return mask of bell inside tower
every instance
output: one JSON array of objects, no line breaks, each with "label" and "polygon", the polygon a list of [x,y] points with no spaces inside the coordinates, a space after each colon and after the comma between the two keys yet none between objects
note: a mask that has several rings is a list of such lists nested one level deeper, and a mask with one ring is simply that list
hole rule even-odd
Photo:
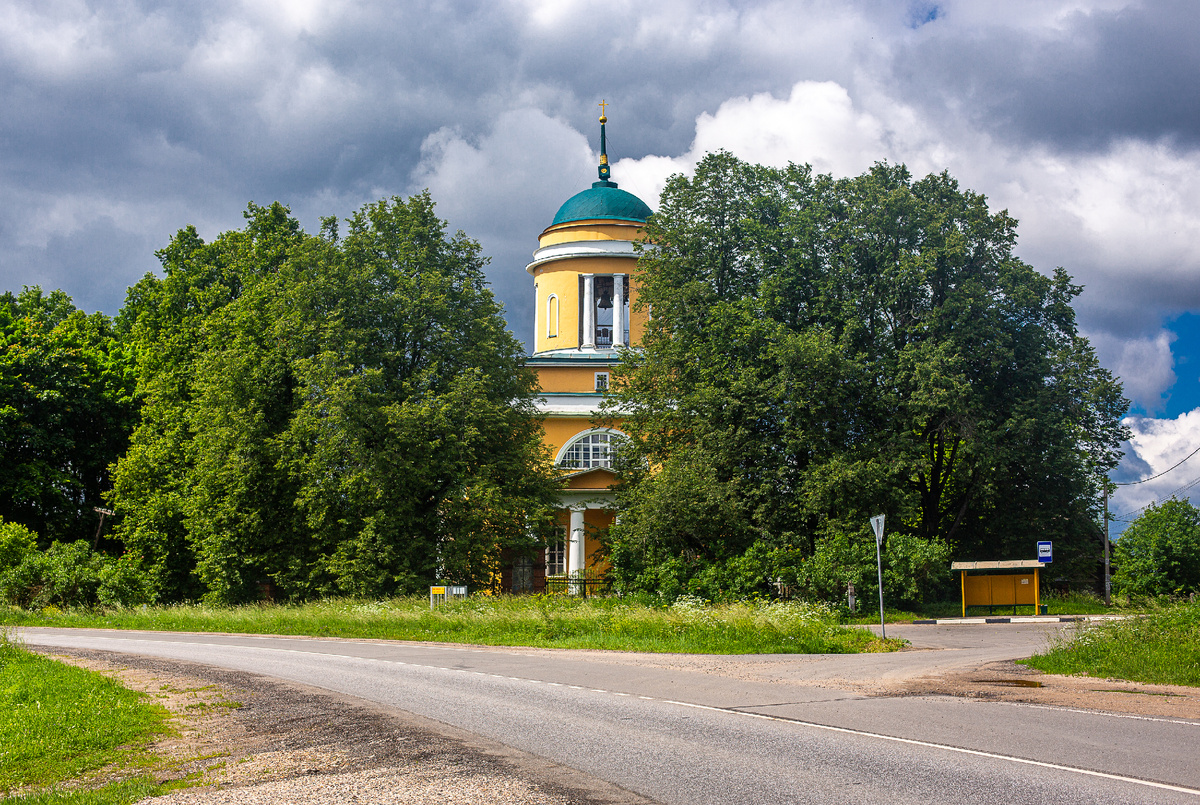
[{"label": "bell inside tower", "polygon": [[597,348],[610,348],[613,344],[614,307],[613,301],[614,281],[612,276],[596,276],[595,280],[596,318],[595,344]]}]

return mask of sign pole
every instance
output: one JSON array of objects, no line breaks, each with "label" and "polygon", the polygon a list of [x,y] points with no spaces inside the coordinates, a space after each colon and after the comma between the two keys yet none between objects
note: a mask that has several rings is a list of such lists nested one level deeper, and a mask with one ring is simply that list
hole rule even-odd
[{"label": "sign pole", "polygon": [[877,564],[879,591],[879,602],[881,625],[881,635],[882,639],[886,640],[886,629],[885,625],[882,580],[881,551],[881,544],[884,531],[885,515],[881,514],[871,518],[871,525],[876,537],[877,555]]}]

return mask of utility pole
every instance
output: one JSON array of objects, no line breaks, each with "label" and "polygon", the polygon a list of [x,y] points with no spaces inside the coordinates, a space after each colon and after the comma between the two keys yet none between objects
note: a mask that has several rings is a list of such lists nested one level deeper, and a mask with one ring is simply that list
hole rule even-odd
[{"label": "utility pole", "polygon": [[98,546],[98,542],[104,522],[106,514],[110,516],[115,515],[115,511],[94,506],[92,510],[100,514],[100,519],[93,541],[93,550],[96,550]]},{"label": "utility pole", "polygon": [[1110,550],[1109,529],[1109,511],[1108,504],[1109,496],[1108,481],[1106,477],[1104,481],[1104,491],[1103,495],[1104,503],[1104,526],[1103,530],[1104,554],[1104,602],[1106,606],[1111,606]]}]

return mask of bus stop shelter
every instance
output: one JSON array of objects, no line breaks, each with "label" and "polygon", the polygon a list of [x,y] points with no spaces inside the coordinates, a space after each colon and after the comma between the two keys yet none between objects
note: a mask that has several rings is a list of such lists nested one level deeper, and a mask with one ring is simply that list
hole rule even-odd
[{"label": "bus stop shelter", "polygon": [[959,571],[961,575],[962,605],[962,616],[966,617],[968,608],[987,606],[990,614],[996,607],[1012,607],[1015,615],[1017,606],[1032,605],[1035,615],[1040,612],[1040,584],[1039,573],[1042,563],[1037,560],[953,562],[951,567],[952,571]]}]

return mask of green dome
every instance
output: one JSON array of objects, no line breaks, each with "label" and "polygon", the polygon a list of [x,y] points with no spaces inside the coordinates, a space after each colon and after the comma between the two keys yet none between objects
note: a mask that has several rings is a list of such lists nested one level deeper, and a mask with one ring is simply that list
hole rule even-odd
[{"label": "green dome", "polygon": [[652,211],[643,201],[632,194],[619,189],[615,183],[607,181],[596,181],[590,188],[579,193],[569,199],[562,205],[553,219],[551,226],[574,221],[596,219],[608,219],[644,222]]}]

